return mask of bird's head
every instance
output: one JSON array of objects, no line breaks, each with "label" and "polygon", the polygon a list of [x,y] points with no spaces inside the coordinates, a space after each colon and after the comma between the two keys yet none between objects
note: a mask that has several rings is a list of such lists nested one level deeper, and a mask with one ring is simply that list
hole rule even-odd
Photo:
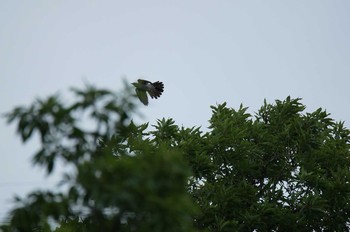
[{"label": "bird's head", "polygon": [[138,87],[143,84],[147,84],[145,83],[148,82],[142,79],[138,79],[137,82],[133,82],[132,84],[136,87]]},{"label": "bird's head", "polygon": [[140,86],[139,85],[139,83],[137,82],[133,82],[132,85],[136,87]]}]

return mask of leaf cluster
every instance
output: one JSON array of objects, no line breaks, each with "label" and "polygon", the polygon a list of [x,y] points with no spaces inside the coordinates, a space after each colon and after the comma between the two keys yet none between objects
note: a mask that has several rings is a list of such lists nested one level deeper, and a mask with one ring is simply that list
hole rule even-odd
[{"label": "leaf cluster", "polygon": [[350,213],[349,199],[350,195],[350,132],[342,122],[335,122],[325,110],[319,109],[311,113],[305,113],[305,108],[300,99],[287,98],[272,104],[265,102],[258,112],[252,116],[242,104],[238,110],[227,107],[225,103],[213,106],[208,131],[204,132],[196,127],[190,128],[178,127],[172,119],[161,119],[151,128],[146,124],[136,125],[131,119],[136,110],[132,96],[128,90],[122,96],[89,86],[86,90],[73,89],[77,101],[67,106],[56,96],[37,101],[29,107],[20,107],[7,114],[8,122],[17,122],[20,136],[25,142],[37,131],[42,143],[41,149],[34,155],[33,163],[44,166],[50,175],[57,160],[61,159],[75,168],[75,173],[66,173],[64,181],[68,186],[68,193],[35,192],[26,199],[17,199],[18,207],[13,210],[10,224],[2,227],[4,231],[50,230],[50,220],[58,223],[57,231],[271,231],[347,231]]}]

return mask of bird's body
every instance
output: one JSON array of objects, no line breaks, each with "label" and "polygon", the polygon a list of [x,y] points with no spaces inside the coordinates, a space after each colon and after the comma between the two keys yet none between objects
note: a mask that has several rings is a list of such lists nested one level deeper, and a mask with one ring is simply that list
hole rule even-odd
[{"label": "bird's body", "polygon": [[149,81],[141,79],[138,79],[137,82],[132,83],[135,87],[136,88],[135,90],[137,95],[140,100],[144,105],[148,105],[148,99],[147,92],[151,97],[156,99],[161,96],[162,92],[164,91],[164,87],[163,83],[158,81],[153,83]]}]

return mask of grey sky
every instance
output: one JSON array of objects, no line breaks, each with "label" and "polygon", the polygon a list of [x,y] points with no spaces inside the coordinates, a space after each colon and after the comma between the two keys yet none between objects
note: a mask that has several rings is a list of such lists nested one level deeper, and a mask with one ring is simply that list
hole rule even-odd
[{"label": "grey sky", "polygon": [[[151,101],[148,107],[141,106],[142,111],[153,124],[157,118],[172,117],[179,125],[207,127],[211,113],[209,106],[226,101],[230,107],[237,107],[242,103],[253,112],[259,108],[265,97],[270,103],[275,99],[283,99],[289,95],[302,98],[309,112],[319,107],[326,108],[336,120],[345,120],[349,127],[350,111],[347,104],[350,99],[350,0],[268,1],[88,1],[83,0],[71,1],[32,1],[0,1],[0,114],[8,111],[17,105],[30,104],[35,97],[43,97],[58,91],[64,91],[71,86],[82,86],[84,80],[101,87],[120,89],[123,75],[131,82],[141,77],[155,81],[163,81],[165,85],[164,95],[156,101]],[[43,171],[30,165],[30,158],[38,145],[35,140],[24,147],[14,133],[15,127],[6,125],[3,118],[0,122],[0,170],[0,223],[3,219],[5,211],[11,206],[9,201],[14,193],[24,195],[33,188],[54,186],[54,179],[43,179]]]}]

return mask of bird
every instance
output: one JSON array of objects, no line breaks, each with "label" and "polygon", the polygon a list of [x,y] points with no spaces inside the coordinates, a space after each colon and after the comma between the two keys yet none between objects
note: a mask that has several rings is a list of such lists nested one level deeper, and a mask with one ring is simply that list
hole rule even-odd
[{"label": "bird", "polygon": [[140,100],[144,105],[148,105],[148,98],[147,93],[149,94],[151,98],[155,98],[156,100],[159,96],[160,97],[164,90],[164,85],[163,83],[159,81],[153,82],[153,83],[147,80],[139,79],[138,78],[137,82],[133,82],[132,85],[136,86],[135,87],[136,94]]}]

